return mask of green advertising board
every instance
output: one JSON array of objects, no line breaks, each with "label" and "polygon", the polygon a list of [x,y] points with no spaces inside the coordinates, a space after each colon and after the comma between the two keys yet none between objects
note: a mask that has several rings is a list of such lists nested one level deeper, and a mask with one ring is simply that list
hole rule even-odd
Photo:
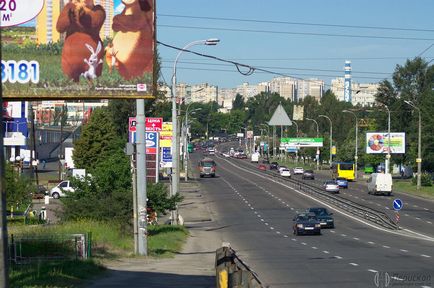
[{"label": "green advertising board", "polygon": [[281,141],[281,145],[297,147],[323,147],[323,138],[281,138],[280,141]]}]

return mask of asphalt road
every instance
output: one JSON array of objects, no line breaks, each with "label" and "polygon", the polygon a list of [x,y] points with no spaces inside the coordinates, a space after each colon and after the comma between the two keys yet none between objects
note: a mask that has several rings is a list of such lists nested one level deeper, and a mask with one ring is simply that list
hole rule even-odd
[{"label": "asphalt road", "polygon": [[[315,199],[276,182],[259,171],[241,166],[239,162],[245,160],[227,159],[215,155],[217,166],[217,178],[202,178],[200,182],[212,202],[215,215],[221,235],[258,274],[261,280],[271,287],[434,287],[434,242],[423,240],[413,237],[402,236],[398,233],[393,233],[369,226],[347,216],[335,209],[331,209],[334,214],[336,229],[325,230],[320,236],[292,236],[292,219],[297,211],[302,211],[309,207],[324,206]],[[192,153],[193,160],[199,160],[201,153]],[[408,218],[415,222],[419,220]]]}]

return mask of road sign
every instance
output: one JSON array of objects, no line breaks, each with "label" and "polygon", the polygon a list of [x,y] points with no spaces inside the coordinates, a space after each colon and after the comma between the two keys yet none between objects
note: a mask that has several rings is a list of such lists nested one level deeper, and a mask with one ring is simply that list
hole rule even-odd
[{"label": "road sign", "polygon": [[146,131],[162,131],[163,119],[164,118],[157,118],[147,117],[146,119],[145,128],[146,126]]},{"label": "road sign", "polygon": [[398,211],[402,209],[403,205],[403,203],[401,199],[395,199],[393,202],[393,206],[394,210]]},{"label": "road sign", "polygon": [[162,158],[161,165],[163,168],[168,168],[172,167],[172,159],[171,148],[169,147],[162,147],[162,152],[161,150],[162,155],[161,160]]},{"label": "road sign", "polygon": [[136,118],[134,117],[129,117],[129,132],[136,132]]}]

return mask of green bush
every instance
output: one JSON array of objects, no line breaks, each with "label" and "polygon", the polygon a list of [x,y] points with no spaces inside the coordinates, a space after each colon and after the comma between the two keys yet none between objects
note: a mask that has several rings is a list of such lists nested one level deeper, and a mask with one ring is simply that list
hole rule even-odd
[{"label": "green bush", "polygon": [[[432,186],[432,176],[428,173],[422,173],[421,178],[421,186],[427,186],[425,187]],[[417,183],[417,176],[415,177],[413,177],[412,181],[413,185],[416,185]]]}]

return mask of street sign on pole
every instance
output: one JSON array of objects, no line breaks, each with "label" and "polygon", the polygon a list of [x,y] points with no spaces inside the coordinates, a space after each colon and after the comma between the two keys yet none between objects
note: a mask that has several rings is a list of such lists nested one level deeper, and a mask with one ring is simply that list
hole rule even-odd
[{"label": "street sign on pole", "polygon": [[146,119],[145,128],[146,126],[146,131],[162,131],[163,119],[164,118],[153,118],[147,117]]},{"label": "street sign on pole", "polygon": [[402,209],[403,205],[403,203],[401,199],[395,199],[393,202],[393,206],[394,210],[398,211]]}]

